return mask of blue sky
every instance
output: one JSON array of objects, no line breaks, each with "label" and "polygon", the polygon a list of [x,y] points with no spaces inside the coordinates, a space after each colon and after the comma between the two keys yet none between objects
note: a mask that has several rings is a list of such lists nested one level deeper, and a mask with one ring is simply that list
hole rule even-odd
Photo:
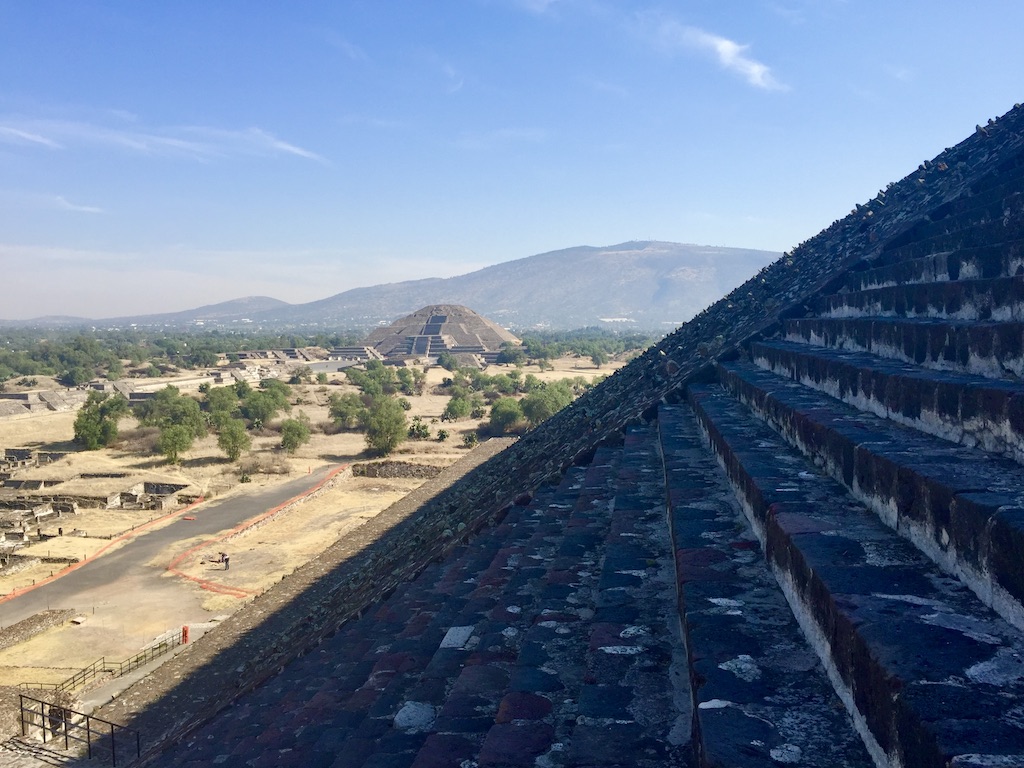
[{"label": "blue sky", "polygon": [[649,239],[778,250],[791,248],[1024,97],[1024,4],[1016,0],[968,3],[950,0],[698,0],[664,3],[602,0],[346,0],[300,2],[178,0],[168,3],[0,0],[0,319],[64,313],[92,317],[183,309],[251,294],[307,302],[362,285],[463,273],[487,265],[566,247]]}]

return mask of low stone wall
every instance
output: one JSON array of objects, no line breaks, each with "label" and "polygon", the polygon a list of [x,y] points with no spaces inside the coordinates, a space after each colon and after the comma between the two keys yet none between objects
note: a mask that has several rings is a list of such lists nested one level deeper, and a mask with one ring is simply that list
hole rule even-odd
[{"label": "low stone wall", "polygon": [[352,475],[358,477],[385,478],[423,478],[427,479],[437,477],[444,468],[437,466],[398,461],[381,461],[352,465]]}]

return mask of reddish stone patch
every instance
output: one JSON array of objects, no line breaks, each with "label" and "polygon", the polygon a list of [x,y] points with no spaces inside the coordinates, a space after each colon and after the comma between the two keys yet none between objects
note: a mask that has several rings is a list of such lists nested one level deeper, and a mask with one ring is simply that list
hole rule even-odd
[{"label": "reddish stone patch", "polygon": [[743,550],[752,550],[757,549],[757,542],[746,540],[738,540],[736,541],[730,542],[729,546],[734,549]]},{"label": "reddish stone patch", "polygon": [[472,695],[485,694],[505,690],[509,682],[509,674],[502,669],[492,666],[468,666],[463,669],[455,683],[453,690],[465,694]]},{"label": "reddish stone patch", "polygon": [[373,674],[386,673],[402,673],[418,667],[418,658],[412,654],[408,653],[384,654],[373,667]]},{"label": "reddish stone patch", "polygon": [[410,768],[457,768],[464,761],[471,759],[476,750],[476,746],[467,739],[460,736],[448,734],[432,734],[425,741]]},{"label": "reddish stone patch", "polygon": [[623,645],[623,641],[621,637],[621,633],[627,626],[619,624],[598,623],[593,625],[590,637],[590,649],[595,650],[602,647]]},{"label": "reddish stone patch", "polygon": [[552,704],[550,700],[542,696],[527,692],[517,692],[508,693],[499,704],[498,712],[495,719],[498,724],[507,723],[517,720],[540,720],[547,716],[552,710]]},{"label": "reddish stone patch", "polygon": [[775,517],[778,524],[785,532],[792,535],[806,533],[818,533],[829,528],[811,518],[797,513],[778,512]]},{"label": "reddish stone patch", "polygon": [[527,725],[499,724],[492,727],[486,737],[478,758],[478,763],[481,767],[490,766],[533,766],[537,756],[545,752],[551,745],[554,733],[552,726],[542,723],[531,723]]}]

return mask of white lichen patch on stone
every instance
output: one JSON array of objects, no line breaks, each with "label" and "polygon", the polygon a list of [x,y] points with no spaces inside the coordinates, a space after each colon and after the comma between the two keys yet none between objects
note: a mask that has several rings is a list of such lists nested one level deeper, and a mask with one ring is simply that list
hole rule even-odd
[{"label": "white lichen patch on stone", "polygon": [[408,701],[399,709],[394,718],[394,727],[405,732],[414,733],[428,730],[432,727],[436,717],[436,711],[432,705],[422,702]]},{"label": "white lichen patch on stone", "polygon": [[629,626],[620,632],[619,636],[626,639],[643,635],[649,634],[649,628],[642,626]]},{"label": "white lichen patch on stone", "polygon": [[770,749],[769,754],[773,761],[784,764],[795,764],[800,762],[802,758],[802,750],[798,746],[787,743]]},{"label": "white lichen patch on stone", "polygon": [[1024,768],[1024,755],[992,755],[972,753],[954,756],[950,762],[950,768]]},{"label": "white lichen patch on stone", "polygon": [[644,648],[640,646],[604,646],[599,649],[603,652],[612,655],[636,655],[643,652]]},{"label": "white lichen patch on stone", "polygon": [[1009,648],[1000,648],[992,658],[987,661],[974,664],[966,670],[967,677],[974,682],[1000,686],[1015,682],[1024,678],[1024,663],[1019,654]]},{"label": "white lichen patch on stone", "polygon": [[898,595],[878,593],[873,593],[872,596],[876,598],[901,602],[919,606],[926,606],[934,608],[940,608],[945,607],[941,601],[912,595]]},{"label": "white lichen patch on stone", "polygon": [[727,700],[717,699],[713,699],[698,704],[698,709],[719,709],[733,706],[733,702]]},{"label": "white lichen patch on stone", "polygon": [[718,665],[719,668],[732,673],[745,682],[753,682],[757,680],[761,677],[761,671],[752,657],[746,654],[741,654],[735,658],[722,663]]},{"label": "white lichen patch on stone", "polygon": [[939,612],[921,617],[922,621],[928,624],[958,631],[970,638],[980,642],[992,645],[1001,645],[1003,640],[985,631],[988,627],[982,622],[967,616]]},{"label": "white lichen patch on stone", "polygon": [[726,598],[708,598],[708,601],[719,607],[735,608],[742,607],[744,603],[738,600]]}]

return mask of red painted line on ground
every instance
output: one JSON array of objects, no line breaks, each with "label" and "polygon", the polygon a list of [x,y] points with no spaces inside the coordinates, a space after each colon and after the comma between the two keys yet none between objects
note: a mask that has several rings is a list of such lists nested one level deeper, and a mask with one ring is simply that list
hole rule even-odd
[{"label": "red painted line on ground", "polygon": [[154,519],[112,539],[109,543],[98,550],[91,557],[87,557],[76,563],[71,564],[55,574],[39,581],[32,585],[20,588],[16,588],[8,595],[0,596],[0,604],[52,582],[74,571],[108,551],[116,544],[134,537],[140,533],[157,524],[194,509],[204,502],[204,498],[200,497],[197,501],[181,509]]},{"label": "red painted line on ground", "polygon": [[232,596],[240,599],[257,594],[259,592],[222,584],[214,581],[189,575],[178,569],[179,565],[199,551],[226,539],[254,526],[288,506],[316,492],[341,472],[348,468],[349,464],[343,464],[328,473],[319,483],[256,517],[252,518],[217,536],[191,547],[173,558],[166,568],[168,572],[196,583],[202,589]]}]

